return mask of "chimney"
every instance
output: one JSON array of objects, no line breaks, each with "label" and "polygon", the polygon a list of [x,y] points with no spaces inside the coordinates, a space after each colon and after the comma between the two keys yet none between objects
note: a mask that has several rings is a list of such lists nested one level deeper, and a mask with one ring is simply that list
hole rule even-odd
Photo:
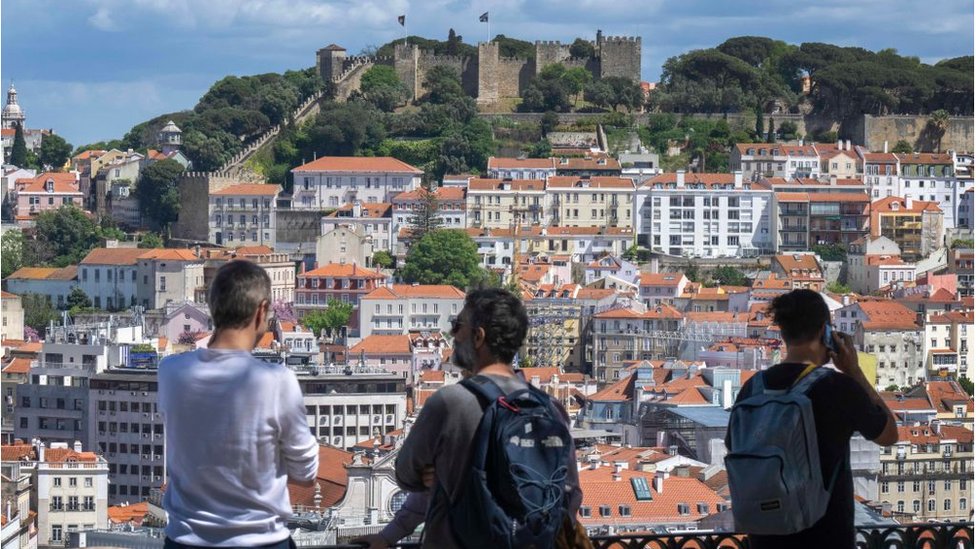
[{"label": "chimney", "polygon": [[910,211],[913,207],[913,199],[910,197],[906,197],[905,200],[905,208]]},{"label": "chimney", "polygon": [[353,217],[356,218],[360,218],[362,214],[362,202],[358,200],[354,203],[353,208]]},{"label": "chimney", "polygon": [[804,140],[802,137],[798,139],[798,144],[799,146],[803,146],[804,144]]},{"label": "chimney", "polygon": [[669,477],[667,472],[662,471],[658,471],[655,475],[654,480],[654,491],[660,494],[663,493],[663,480]]},{"label": "chimney", "polygon": [[839,150],[843,150],[843,140],[839,139],[838,139],[836,144],[836,148]]},{"label": "chimney", "polygon": [[733,172],[734,176],[734,184],[735,188],[741,188],[743,183],[743,172],[740,170],[736,170]]},{"label": "chimney", "polygon": [[842,296],[842,302],[843,306],[848,306],[850,303],[850,296],[846,294]]},{"label": "chimney", "polygon": [[889,145],[888,141],[886,139],[883,144],[883,151],[884,153],[888,153]]},{"label": "chimney", "polygon": [[941,422],[938,420],[933,420],[930,424],[931,429],[936,435],[940,435],[941,433]]},{"label": "chimney", "polygon": [[683,187],[685,183],[685,170],[681,169],[680,169],[676,171],[676,182],[678,187]]},{"label": "chimney", "polygon": [[83,451],[82,444],[80,441],[76,440],[73,444],[73,451],[79,453]]},{"label": "chimney", "polygon": [[847,139],[845,143],[845,150],[850,151],[851,149],[851,140]]},{"label": "chimney", "polygon": [[678,453],[676,445],[672,445],[668,447],[668,454],[671,456],[677,456]]}]

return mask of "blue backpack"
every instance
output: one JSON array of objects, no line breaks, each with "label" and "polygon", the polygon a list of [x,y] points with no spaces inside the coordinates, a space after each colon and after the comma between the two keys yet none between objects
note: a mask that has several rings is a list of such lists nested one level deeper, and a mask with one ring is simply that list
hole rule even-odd
[{"label": "blue backpack", "polygon": [[568,467],[574,466],[572,439],[566,424],[546,393],[530,385],[506,395],[490,378],[478,375],[462,381],[462,385],[477,396],[484,413],[472,442],[469,468],[462,480],[455,501],[449,505],[449,520],[457,543],[467,548],[504,549],[527,548],[548,549],[553,547],[567,510],[566,484]]},{"label": "blue backpack", "polygon": [[809,528],[825,515],[836,480],[845,460],[835,467],[829,482],[825,483],[822,472],[814,414],[808,392],[816,382],[829,374],[829,370],[810,365],[787,390],[766,389],[763,371],[755,375],[750,391],[732,407],[729,426],[730,450],[725,458],[732,503],[732,513],[737,531],[750,534],[773,535],[793,534]]}]

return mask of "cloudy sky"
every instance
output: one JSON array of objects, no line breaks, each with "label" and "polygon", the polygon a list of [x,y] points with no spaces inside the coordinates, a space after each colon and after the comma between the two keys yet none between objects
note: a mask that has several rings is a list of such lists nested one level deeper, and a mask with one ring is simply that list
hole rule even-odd
[{"label": "cloudy sky", "polygon": [[409,33],[444,39],[451,26],[471,44],[485,39],[487,29],[477,16],[489,10],[492,32],[529,40],[542,39],[570,41],[578,36],[592,39],[598,28],[606,35],[641,35],[643,42],[643,80],[657,81],[664,60],[691,49],[711,47],[734,35],[764,35],[794,43],[819,41],[877,50],[890,47],[928,62],[973,53],[973,0],[818,0],[811,2],[785,0],[481,0],[157,0],[4,0],[0,17],[0,74],[4,89],[14,81],[31,128],[52,128],[75,145],[122,136],[132,125],[162,113],[191,108],[211,83],[227,75],[245,75],[313,66],[315,50],[334,41],[355,54],[367,45],[380,45],[401,35],[395,16],[406,13]]}]

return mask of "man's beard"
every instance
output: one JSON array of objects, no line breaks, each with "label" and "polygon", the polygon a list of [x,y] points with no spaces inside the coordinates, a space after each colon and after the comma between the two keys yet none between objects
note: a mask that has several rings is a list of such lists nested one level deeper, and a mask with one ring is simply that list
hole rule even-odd
[{"label": "man's beard", "polygon": [[473,372],[476,365],[476,352],[473,342],[458,342],[455,339],[455,346],[452,355],[452,363],[460,368]]}]

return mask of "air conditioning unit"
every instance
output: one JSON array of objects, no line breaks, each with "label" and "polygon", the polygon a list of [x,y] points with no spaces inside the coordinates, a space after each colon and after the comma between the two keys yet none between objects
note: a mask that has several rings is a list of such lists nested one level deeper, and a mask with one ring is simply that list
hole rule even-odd
[{"label": "air conditioning unit", "polygon": [[162,476],[158,475],[154,475],[156,476],[153,476],[153,480],[156,481],[160,481],[162,480]]},{"label": "air conditioning unit", "polygon": [[162,459],[162,456],[158,454],[154,454],[153,456],[153,460],[158,460]]},{"label": "air conditioning unit", "polygon": [[382,416],[378,415],[375,415],[373,418],[373,423],[375,423],[377,424],[381,422]]},{"label": "air conditioning unit", "polygon": [[147,392],[142,392],[142,396],[149,396],[149,393]]},{"label": "air conditioning unit", "polygon": [[147,460],[151,459],[150,458],[150,454],[142,454],[142,459]]},{"label": "air conditioning unit", "polygon": [[143,415],[143,417],[148,418],[150,417],[150,414],[148,412],[144,412]]},{"label": "air conditioning unit", "polygon": [[130,396],[135,396],[136,394],[136,392],[135,391],[131,391],[130,394]]},{"label": "air conditioning unit", "polygon": [[142,433],[142,438],[149,438],[149,433],[144,433],[146,432]]},{"label": "air conditioning unit", "polygon": [[141,478],[142,481],[148,481],[149,477],[146,475],[142,475]]},{"label": "air conditioning unit", "polygon": [[386,417],[386,423],[393,423],[394,421],[394,415],[392,414],[388,414]]}]

